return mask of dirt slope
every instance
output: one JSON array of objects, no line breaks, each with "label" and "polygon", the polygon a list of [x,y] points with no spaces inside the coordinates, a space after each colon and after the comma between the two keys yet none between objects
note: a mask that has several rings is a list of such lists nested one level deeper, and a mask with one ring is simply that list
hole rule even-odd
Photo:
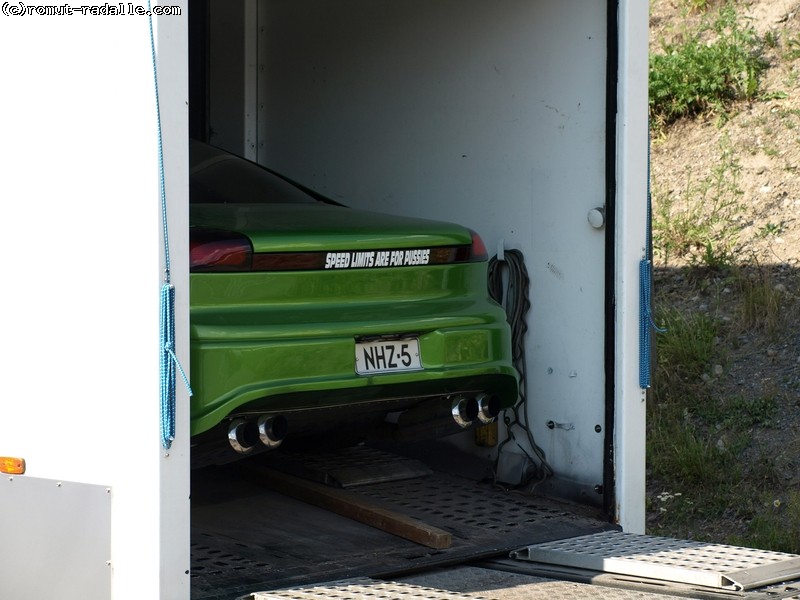
[{"label": "dirt slope", "polygon": [[[652,171],[654,187],[680,194],[686,187],[688,178],[697,181],[710,174],[720,160],[721,146],[727,139],[741,167],[739,180],[744,208],[739,225],[743,225],[737,250],[744,255],[752,253],[762,262],[800,265],[800,118],[800,58],[790,58],[800,54],[800,0],[756,0],[737,2],[740,13],[750,18],[755,29],[763,36],[768,32],[777,42],[776,47],[767,47],[764,56],[770,65],[761,80],[760,97],[765,99],[733,106],[728,121],[721,125],[719,115],[682,121],[672,126],[665,135],[654,140],[652,151]],[[695,13],[685,14],[686,0],[651,0],[651,52],[661,52],[661,39],[674,39],[692,20],[700,17]]]}]

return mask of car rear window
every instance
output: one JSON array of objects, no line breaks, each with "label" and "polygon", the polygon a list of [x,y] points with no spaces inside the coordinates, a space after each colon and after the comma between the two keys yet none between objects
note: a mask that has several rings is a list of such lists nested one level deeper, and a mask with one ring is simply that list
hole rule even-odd
[{"label": "car rear window", "polygon": [[193,143],[190,147],[190,158],[192,165],[190,171],[190,202],[194,204],[211,203],[215,204],[234,203],[256,203],[279,204],[317,203],[315,199],[301,189],[266,169],[256,164],[228,153],[203,144]]}]

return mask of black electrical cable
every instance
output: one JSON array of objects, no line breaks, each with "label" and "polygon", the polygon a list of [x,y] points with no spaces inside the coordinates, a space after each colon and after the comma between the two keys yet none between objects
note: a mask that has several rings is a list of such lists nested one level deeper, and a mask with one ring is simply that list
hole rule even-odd
[{"label": "black electrical cable", "polygon": [[[529,426],[526,408],[527,396],[526,364],[525,355],[525,338],[528,328],[526,318],[527,313],[530,308],[529,291],[529,279],[522,252],[518,250],[513,249],[504,252],[503,258],[491,257],[488,267],[488,290],[491,297],[505,309],[508,322],[511,328],[512,346],[512,361],[519,374],[519,396],[514,406],[505,410],[504,421],[508,437],[499,444],[495,466],[495,477],[502,450],[512,440],[531,462],[533,469],[526,480],[520,483],[521,487],[533,482],[535,486],[554,474],[546,458],[544,451],[536,444]],[[523,431],[536,459],[516,440],[515,433],[516,428]]]}]

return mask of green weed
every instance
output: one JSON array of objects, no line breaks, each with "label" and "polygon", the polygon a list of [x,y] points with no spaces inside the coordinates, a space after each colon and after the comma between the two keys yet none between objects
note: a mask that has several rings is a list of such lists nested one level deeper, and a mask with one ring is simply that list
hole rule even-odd
[{"label": "green weed", "polygon": [[734,452],[719,444],[710,436],[700,431],[690,423],[684,423],[682,427],[672,431],[668,438],[654,440],[652,450],[657,453],[658,459],[652,462],[655,473],[668,473],[688,489],[719,487],[726,484],[732,476],[739,477],[739,467]]},{"label": "green weed", "polygon": [[764,35],[763,41],[766,47],[773,49],[778,48],[780,44],[780,38],[778,33],[774,30],[768,30]]},{"label": "green weed", "polygon": [[796,36],[787,40],[786,44],[786,48],[785,55],[786,60],[791,61],[795,60],[800,57],[800,37]]},{"label": "green weed", "polygon": [[783,294],[774,285],[766,270],[758,270],[747,276],[740,277],[737,281],[741,289],[742,300],[741,305],[741,323],[743,327],[764,331],[771,334],[778,330],[781,324]]},{"label": "green weed", "polygon": [[774,424],[778,409],[777,397],[773,394],[768,394],[761,398],[749,399],[742,396],[725,397],[720,399],[709,398],[701,402],[695,402],[689,413],[699,421],[704,426],[714,431],[721,432],[745,431],[755,427],[764,428],[770,427]]},{"label": "green weed", "polygon": [[684,189],[676,193],[665,192],[654,185],[653,244],[655,255],[663,260],[665,266],[672,258],[688,260],[689,264],[720,268],[733,265],[733,253],[739,230],[736,224],[742,211],[740,200],[743,192],[739,186],[740,164],[727,138],[722,138],[720,158],[707,176],[697,181],[693,180],[691,172],[687,174],[687,180]]},{"label": "green weed", "polygon": [[693,382],[702,376],[710,367],[716,351],[716,339],[719,332],[719,322],[705,313],[693,313],[685,314],[675,309],[658,312],[657,320],[667,331],[657,336],[658,367],[664,381],[675,379]]},{"label": "green weed", "polygon": [[777,236],[781,234],[784,228],[784,223],[778,224],[770,222],[760,228],[758,233],[758,237],[764,239],[762,238]]},{"label": "green weed", "polygon": [[685,11],[694,12],[698,12],[705,11],[708,6],[708,0],[682,0],[681,5]]},{"label": "green weed", "polygon": [[722,427],[730,429],[734,428],[769,427],[773,426],[778,407],[776,398],[773,394],[764,397],[751,400],[741,396],[735,396],[723,402],[723,412],[721,423]]},{"label": "green weed", "polygon": [[778,497],[773,494],[762,494],[760,502],[748,524],[746,534],[733,536],[730,543],[738,545],[759,548],[766,548],[776,551],[796,554],[800,553],[800,537],[797,533],[800,529],[800,491],[788,491]]},{"label": "green weed", "polygon": [[722,113],[732,101],[753,98],[757,95],[760,75],[767,66],[761,55],[764,43],[753,28],[736,14],[734,3],[728,3],[711,15],[705,16],[699,29],[679,37],[680,41],[662,44],[662,52],[651,54],[649,91],[651,122],[662,127],[682,117],[708,113]]}]

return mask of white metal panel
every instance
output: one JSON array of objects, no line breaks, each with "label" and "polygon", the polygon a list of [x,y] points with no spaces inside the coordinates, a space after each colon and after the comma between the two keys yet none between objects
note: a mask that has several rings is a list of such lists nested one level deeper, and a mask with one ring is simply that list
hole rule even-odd
[{"label": "white metal panel", "polygon": [[20,599],[46,598],[55,595],[61,600],[107,600],[111,592],[111,489],[103,486],[21,476],[0,478],[0,512],[3,516],[2,529],[3,534],[0,538],[0,591],[5,591],[4,597]]},{"label": "white metal panel", "polygon": [[[169,2],[180,9],[180,16],[166,16],[155,19],[158,62],[158,77],[164,156],[164,165],[171,272],[171,281],[175,289],[175,351],[188,378],[190,373],[189,350],[189,252],[188,187],[188,1]],[[167,452],[150,438],[141,442],[149,451],[154,446],[158,447],[159,485],[140,491],[152,500],[157,499],[158,519],[152,526],[158,527],[157,549],[159,555],[153,559],[160,570],[149,574],[158,579],[158,598],[188,599],[190,595],[190,398],[179,375],[176,382],[176,438]],[[142,550],[126,542],[123,556],[127,580],[117,583],[114,598],[142,598],[134,592],[137,581],[136,569]],[[126,526],[131,528],[134,536],[138,523],[135,514],[136,506],[131,504]],[[142,408],[143,419],[150,423],[152,412]],[[131,482],[130,474],[121,474],[121,478]],[[140,405],[153,406],[146,402],[139,398]],[[163,249],[159,258],[164,265]],[[141,436],[141,432],[131,432],[135,436]]]},{"label": "white metal panel", "polygon": [[616,515],[623,530],[633,533],[645,533],[645,457],[646,417],[645,392],[639,386],[639,261],[646,256],[646,240],[648,173],[648,5],[634,0],[622,0],[619,5],[619,43],[617,153],[617,189],[615,289],[615,392],[614,471],[616,479]]},{"label": "white metal panel", "polygon": [[[4,235],[0,237],[7,288],[0,301],[7,354],[4,360],[0,453],[25,457],[30,476],[112,486],[115,496],[112,518],[112,598],[188,597],[188,396],[178,388],[178,438],[168,456],[161,450],[159,424],[159,301],[163,271],[153,70],[147,17],[134,15],[102,16],[75,14],[68,17],[0,16],[0,53],[15,59],[2,61],[0,111],[5,117],[1,161],[0,195],[4,201]],[[170,204],[173,280],[177,290],[176,351],[188,368],[187,225],[186,3],[177,1],[183,15],[156,18],[167,189]],[[0,596],[11,596],[1,580]]]},{"label": "white metal panel", "polygon": [[[587,212],[605,202],[606,76],[606,1],[456,0],[399,2],[367,0],[264,2],[259,5],[259,21],[267,30],[265,47],[260,47],[259,106],[265,106],[259,124],[259,160],[339,200],[359,207],[459,221],[480,231],[491,250],[503,239],[506,247],[522,249],[532,279],[528,377],[535,436],[559,477],[585,490],[602,483],[604,403],[604,233],[588,224]],[[547,421],[565,425],[549,430]]]}]

